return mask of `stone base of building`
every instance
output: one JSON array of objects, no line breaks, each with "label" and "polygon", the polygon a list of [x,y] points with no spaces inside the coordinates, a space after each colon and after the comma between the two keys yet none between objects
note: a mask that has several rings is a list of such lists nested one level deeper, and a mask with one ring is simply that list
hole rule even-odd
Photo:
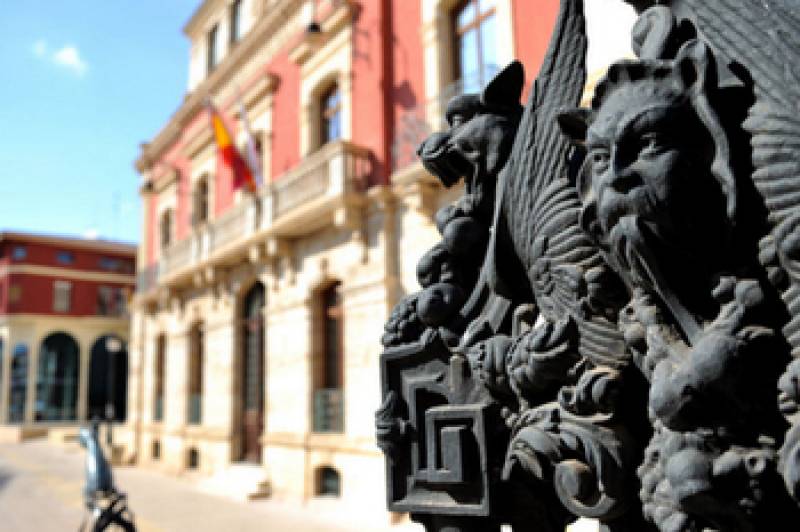
[{"label": "stone base of building", "polygon": [[48,427],[44,427],[36,425],[0,425],[0,443],[19,443],[30,439],[46,437],[48,433]]}]

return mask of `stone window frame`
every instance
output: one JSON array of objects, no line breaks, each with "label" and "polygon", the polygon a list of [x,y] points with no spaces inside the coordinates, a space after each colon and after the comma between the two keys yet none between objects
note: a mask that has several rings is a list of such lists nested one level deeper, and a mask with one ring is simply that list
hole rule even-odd
[{"label": "stone window frame", "polygon": [[[454,83],[456,59],[454,22],[453,13],[461,4],[463,0],[422,0],[422,25],[421,34],[423,54],[425,89],[425,101],[432,103],[427,106],[426,118],[430,124],[438,125],[443,116],[446,103],[437,101],[450,85]],[[498,52],[498,62],[501,68],[514,59],[516,55],[513,20],[513,0],[495,0],[496,31],[498,36],[498,42],[496,48]]]},{"label": "stone window frame", "polygon": [[158,218],[159,249],[163,252],[176,243],[176,217],[175,215],[176,209],[171,206],[160,210]]},{"label": "stone window frame", "polygon": [[353,73],[352,58],[353,50],[350,28],[342,28],[331,36],[320,49],[316,50],[311,56],[302,63],[300,85],[300,149],[304,157],[322,148],[320,130],[321,100],[326,90],[335,83],[339,89],[341,100],[341,135],[339,140],[346,141],[352,139],[352,77]]},{"label": "stone window frame", "polygon": [[[193,228],[198,228],[203,226],[210,222],[212,210],[211,208],[212,202],[211,186],[212,176],[209,172],[203,172],[192,182],[191,189],[191,220]],[[204,206],[204,212],[202,218],[199,215],[201,206]],[[201,187],[205,187],[204,194],[201,194]]]},{"label": "stone window frame", "polygon": [[72,293],[73,284],[69,281],[59,279],[53,281],[53,288],[52,311],[59,313],[69,313],[72,308]]},{"label": "stone window frame", "polygon": [[[189,185],[191,192],[189,199],[190,203],[189,208],[191,212],[191,230],[200,230],[215,219],[216,195],[216,147],[213,140],[191,159]],[[198,186],[204,178],[207,186],[207,216],[205,220],[201,222],[196,221],[195,217],[196,201],[196,194]]]}]

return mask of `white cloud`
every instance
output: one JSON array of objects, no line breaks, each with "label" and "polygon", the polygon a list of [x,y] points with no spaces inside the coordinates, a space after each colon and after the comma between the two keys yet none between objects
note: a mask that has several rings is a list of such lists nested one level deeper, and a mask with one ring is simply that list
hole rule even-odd
[{"label": "white cloud", "polygon": [[47,44],[45,40],[39,39],[33,44],[32,49],[33,52],[36,56],[41,58],[45,56],[47,52]]},{"label": "white cloud", "polygon": [[52,60],[57,64],[66,68],[79,76],[81,76],[85,74],[88,68],[87,63],[82,59],[78,50],[75,46],[67,45],[53,53]]},{"label": "white cloud", "polygon": [[46,62],[51,62],[57,66],[68,70],[79,77],[83,76],[88,70],[88,64],[81,55],[77,47],[73,45],[64,45],[59,49],[51,51],[49,44],[45,39],[38,39],[33,44],[31,49],[35,57]]},{"label": "white cloud", "polygon": [[94,240],[98,239],[99,235],[99,233],[97,229],[91,228],[86,230],[83,234],[83,238],[90,240]]}]

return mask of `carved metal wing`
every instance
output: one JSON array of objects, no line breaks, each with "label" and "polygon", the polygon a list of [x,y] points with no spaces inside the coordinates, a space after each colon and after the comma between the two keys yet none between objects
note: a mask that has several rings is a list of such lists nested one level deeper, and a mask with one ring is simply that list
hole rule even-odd
[{"label": "carved metal wing", "polygon": [[[616,364],[625,350],[615,324],[599,316],[589,317],[587,302],[592,284],[604,278],[605,268],[597,247],[579,226],[580,202],[570,170],[574,170],[582,155],[573,153],[574,148],[558,127],[557,116],[564,108],[578,106],[585,87],[587,40],[582,0],[563,0],[549,49],[538,76],[532,88],[510,157],[501,180],[495,224],[496,242],[506,241],[512,246],[518,259],[533,292],[539,312],[548,320],[556,322],[568,316],[574,318],[580,330],[580,354],[599,364]],[[497,273],[495,290],[512,300],[520,279],[504,273],[510,269],[501,262],[509,255],[504,245],[493,245],[493,267]]]}]

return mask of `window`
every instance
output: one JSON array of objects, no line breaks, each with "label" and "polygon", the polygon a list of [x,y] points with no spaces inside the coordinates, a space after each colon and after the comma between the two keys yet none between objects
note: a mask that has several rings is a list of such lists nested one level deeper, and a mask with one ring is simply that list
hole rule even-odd
[{"label": "window", "polygon": [[53,310],[56,312],[60,312],[64,313],[70,311],[71,303],[71,290],[72,286],[70,282],[61,280],[55,280],[53,286]]},{"label": "window", "polygon": [[161,455],[161,449],[159,440],[153,440],[151,444],[151,456],[153,460],[159,460]]},{"label": "window", "polygon": [[97,293],[97,305],[96,314],[102,316],[121,316],[125,314],[126,308],[126,291],[124,287],[104,286],[99,286]]},{"label": "window", "polygon": [[23,343],[19,343],[14,346],[12,354],[10,373],[10,385],[8,403],[8,421],[12,423],[22,422],[24,418],[25,405],[27,393],[28,371],[28,346]]},{"label": "window", "polygon": [[341,488],[340,475],[333,467],[324,466],[317,469],[316,476],[316,486],[315,493],[317,496],[330,497],[340,497]]},{"label": "window", "polygon": [[18,303],[21,299],[22,295],[22,286],[18,284],[11,284],[8,291],[8,304],[14,304]]},{"label": "window", "polygon": [[161,217],[160,224],[161,250],[166,249],[171,244],[172,232],[172,219],[173,217],[171,209],[166,209]]},{"label": "window", "polygon": [[164,334],[160,334],[156,340],[154,388],[153,421],[162,421],[164,412],[164,377],[165,365],[166,337]]},{"label": "window", "polygon": [[208,180],[205,175],[199,179],[195,187],[194,197],[193,220],[194,224],[197,225],[204,223],[208,221],[209,209],[209,199]]},{"label": "window", "polygon": [[324,369],[322,374],[323,380],[322,385],[326,388],[342,388],[342,310],[339,283],[335,283],[323,293],[324,347]]},{"label": "window", "polygon": [[342,307],[340,291],[340,283],[334,283],[320,293],[319,327],[320,333],[318,351],[314,371],[314,417],[313,424],[315,432],[343,432],[343,362]]},{"label": "window", "polygon": [[341,127],[341,115],[342,107],[341,94],[336,84],[332,84],[323,94],[321,100],[321,137],[320,146],[327,143],[341,138],[342,134]]},{"label": "window", "polygon": [[240,34],[241,30],[240,24],[241,14],[241,0],[236,0],[230,5],[229,18],[229,42],[232,44],[239,40],[241,36]]},{"label": "window", "polygon": [[188,450],[187,457],[187,468],[190,469],[195,470],[199,468],[200,456],[199,452],[197,448],[193,447]]},{"label": "window", "polygon": [[217,48],[218,32],[218,26],[216,23],[208,33],[207,40],[207,74],[210,74],[213,70],[217,63],[219,58],[217,56],[218,52]]},{"label": "window", "polygon": [[59,332],[47,336],[40,347],[36,385],[36,396],[34,417],[38,421],[64,421],[75,420],[77,416],[77,406],[80,351],[77,342],[71,335]]},{"label": "window", "polygon": [[13,260],[18,261],[25,260],[27,257],[27,247],[20,245],[13,247],[12,256]]},{"label": "window", "polygon": [[56,259],[59,264],[68,265],[73,264],[75,259],[73,253],[69,251],[59,251],[56,255]]},{"label": "window", "polygon": [[494,0],[465,0],[453,12],[454,17],[453,23],[455,46],[455,78],[461,80],[463,85],[462,92],[466,93],[477,92],[494,76],[499,69],[496,49],[496,21]]},{"label": "window", "polygon": [[239,458],[250,463],[261,463],[262,444],[261,439],[264,427],[265,407],[265,325],[264,321],[265,297],[265,289],[262,283],[256,282],[244,296],[240,317],[242,359],[240,364],[241,414],[239,425],[242,436]]},{"label": "window", "polygon": [[203,325],[198,323],[191,328],[189,336],[189,368],[188,405],[187,420],[189,424],[200,424],[202,420],[202,402],[203,380],[204,338]]},{"label": "window", "polygon": [[115,258],[105,257],[101,257],[98,262],[98,266],[103,270],[115,272],[123,270],[123,261],[119,259]]}]

